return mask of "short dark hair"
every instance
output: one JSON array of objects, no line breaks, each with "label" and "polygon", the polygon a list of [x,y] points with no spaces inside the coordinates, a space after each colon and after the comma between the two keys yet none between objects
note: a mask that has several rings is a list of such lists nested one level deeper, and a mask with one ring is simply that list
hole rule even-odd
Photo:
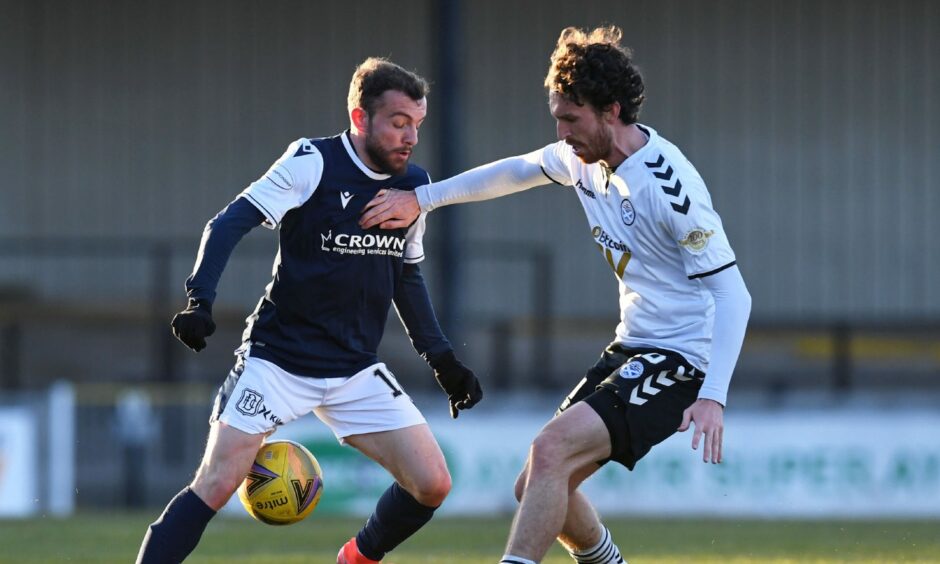
[{"label": "short dark hair", "polygon": [[371,118],[374,114],[376,101],[388,90],[398,90],[416,101],[423,99],[429,93],[429,87],[427,81],[415,73],[411,72],[384,58],[370,57],[357,67],[350,82],[347,104],[350,112],[357,107],[362,107]]},{"label": "short dark hair", "polygon": [[615,26],[597,27],[589,32],[573,27],[564,28],[561,33],[551,57],[551,63],[544,85],[551,92],[556,92],[581,106],[588,101],[597,111],[601,111],[618,101],[621,107],[619,118],[627,125],[636,123],[642,103],[645,99],[643,81],[639,70],[633,63],[631,50],[620,45],[622,30]]}]

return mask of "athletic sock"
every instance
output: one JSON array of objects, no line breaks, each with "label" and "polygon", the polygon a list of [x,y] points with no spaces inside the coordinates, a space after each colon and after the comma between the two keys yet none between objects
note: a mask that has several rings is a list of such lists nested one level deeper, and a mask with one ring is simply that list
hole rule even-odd
[{"label": "athletic sock", "polygon": [[141,545],[137,559],[137,564],[179,564],[193,551],[208,523],[216,513],[188,487],[177,494],[169,503],[159,518],[150,525]]},{"label": "athletic sock", "polygon": [[417,531],[431,519],[436,508],[423,505],[396,482],[389,487],[380,498],[374,512],[356,536],[356,544],[361,554],[372,560],[380,561],[384,556]]},{"label": "athletic sock", "polygon": [[539,564],[534,561],[529,559],[528,559],[511,555],[512,554],[505,554],[501,559],[499,564]]},{"label": "athletic sock", "polygon": [[568,550],[571,557],[579,564],[624,564],[624,561],[617,546],[612,541],[612,537],[608,529],[604,527],[601,539],[597,545],[588,549],[582,550]]}]

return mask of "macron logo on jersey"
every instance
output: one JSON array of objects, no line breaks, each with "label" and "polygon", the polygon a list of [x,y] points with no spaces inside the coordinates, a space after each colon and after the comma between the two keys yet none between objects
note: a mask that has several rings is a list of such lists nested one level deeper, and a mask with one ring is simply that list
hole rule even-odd
[{"label": "macron logo on jersey", "polygon": [[340,192],[341,202],[343,209],[345,209],[350,201],[354,196],[353,192],[346,191],[342,191],[344,192]]},{"label": "macron logo on jersey", "polygon": [[303,141],[300,145],[297,151],[295,152],[294,157],[302,156],[313,153],[314,147],[312,143],[308,141]]}]

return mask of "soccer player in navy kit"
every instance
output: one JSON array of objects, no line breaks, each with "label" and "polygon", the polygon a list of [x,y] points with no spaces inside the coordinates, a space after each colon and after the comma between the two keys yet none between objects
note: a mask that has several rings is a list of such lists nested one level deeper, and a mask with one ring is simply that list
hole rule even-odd
[{"label": "soccer player in navy kit", "polygon": [[279,232],[280,246],[273,268],[273,279],[248,321],[235,367],[218,391],[204,457],[191,484],[182,490],[149,528],[140,549],[137,563],[179,563],[194,549],[207,524],[242,482],[267,433],[312,410],[340,439],[381,464],[395,479],[362,529],[341,548],[336,561],[341,564],[365,564],[377,561],[428,522],[452,486],[444,457],[425,420],[376,352],[393,301],[416,350],[426,359],[448,397],[452,418],[483,398],[476,376],[457,360],[436,319],[417,263],[422,259],[423,215],[410,225],[394,230],[362,229],[357,223],[362,207],[384,186],[405,190],[430,182],[426,172],[408,162],[426,112],[427,82],[385,59],[370,58],[355,70],[349,89],[350,130],[333,137],[295,140],[269,170],[206,225],[192,276],[187,281],[188,306],[172,320],[173,333],[192,350],[200,351],[216,327],[211,317],[216,286],[234,246],[250,229],[262,224]]},{"label": "soccer player in navy kit", "polygon": [[379,193],[362,217],[361,225],[394,227],[438,206],[494,198],[551,182],[573,187],[588,220],[594,242],[618,279],[621,319],[614,339],[533,442],[526,465],[515,487],[521,503],[513,523],[503,564],[532,564],[540,561],[556,537],[579,564],[623,564],[621,553],[578,485],[611,459],[631,469],[655,445],[694,423],[693,449],[703,443],[703,461],[722,461],[723,411],[730,379],[742,344],[751,303],[734,254],[701,176],[677,147],[637,120],[644,97],[644,83],[627,50],[620,45],[621,31],[611,26],[587,32],[567,27],[559,37],[545,83],[559,141],[525,155],[507,158],[409,192],[391,190]]}]

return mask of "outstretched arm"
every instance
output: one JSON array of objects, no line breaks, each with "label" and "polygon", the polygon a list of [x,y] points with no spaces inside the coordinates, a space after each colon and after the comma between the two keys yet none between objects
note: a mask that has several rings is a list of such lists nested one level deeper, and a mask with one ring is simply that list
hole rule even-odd
[{"label": "outstretched arm", "polygon": [[430,365],[439,384],[448,395],[451,417],[457,418],[459,410],[471,408],[482,399],[482,390],[475,374],[458,360],[453,352],[453,348],[442,332],[433,309],[428,292],[418,265],[405,263],[394,298],[395,307],[410,339],[415,349]]},{"label": "outstretched arm", "polygon": [[379,191],[365,207],[359,222],[361,227],[368,228],[378,225],[384,229],[406,227],[415,221],[420,211],[430,211],[440,206],[492,199],[525,190],[552,181],[544,173],[539,163],[541,149],[529,154],[511,157],[480,166],[443,181],[417,187],[413,192],[388,189]]},{"label": "outstretched arm", "polygon": [[206,347],[205,338],[214,332],[215,326],[211,315],[212,305],[215,299],[217,286],[229,258],[236,245],[246,233],[263,222],[265,217],[256,207],[243,198],[238,198],[208,222],[204,230],[193,271],[186,283],[188,301],[187,308],[175,316],[171,324],[175,335],[188,347],[197,352]]}]

